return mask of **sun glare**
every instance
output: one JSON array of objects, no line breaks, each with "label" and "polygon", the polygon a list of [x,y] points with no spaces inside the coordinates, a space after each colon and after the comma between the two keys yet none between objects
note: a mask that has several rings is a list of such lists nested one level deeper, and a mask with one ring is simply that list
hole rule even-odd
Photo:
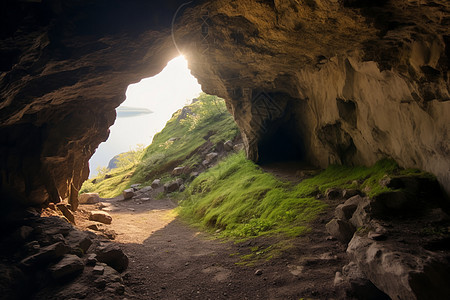
[{"label": "sun glare", "polygon": [[117,118],[114,125],[110,129],[110,135],[107,141],[99,146],[90,161],[90,178],[97,176],[97,167],[107,167],[108,163],[115,155],[128,151],[133,148],[138,144],[143,144],[146,146],[150,144],[154,134],[161,130],[174,112],[181,108],[200,94],[201,88],[196,79],[190,73],[186,59],[182,55],[170,61],[161,73],[153,77],[143,79],[138,83],[130,85],[126,92],[126,99],[117,110]]}]

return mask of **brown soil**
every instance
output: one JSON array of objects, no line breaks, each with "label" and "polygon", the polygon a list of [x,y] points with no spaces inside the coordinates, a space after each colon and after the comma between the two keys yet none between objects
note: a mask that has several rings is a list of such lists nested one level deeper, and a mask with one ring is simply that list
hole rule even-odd
[{"label": "brown soil", "polygon": [[[124,277],[127,288],[124,296],[128,299],[296,299],[305,298],[322,299],[339,298],[335,293],[333,286],[334,275],[347,263],[345,247],[335,241],[327,239],[325,223],[332,218],[332,212],[336,204],[332,204],[311,226],[311,233],[287,241],[282,237],[264,237],[236,243],[215,238],[214,234],[204,233],[188,225],[178,218],[174,210],[176,204],[169,198],[159,200],[154,198],[161,190],[156,190],[143,197],[151,200],[134,199],[125,201],[121,198],[105,199],[106,208],[113,217],[112,225],[105,225],[117,233],[115,241],[121,243],[124,251],[130,258],[130,263]],[[77,214],[77,225],[84,229],[91,223],[84,218],[89,210],[95,209],[96,205],[81,205],[81,212]],[[244,259],[247,254],[253,254]]]}]

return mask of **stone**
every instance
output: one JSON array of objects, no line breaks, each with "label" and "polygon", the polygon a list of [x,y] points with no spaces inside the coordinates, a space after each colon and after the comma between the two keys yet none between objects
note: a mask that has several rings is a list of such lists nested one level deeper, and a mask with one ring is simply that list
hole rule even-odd
[{"label": "stone", "polygon": [[172,174],[173,176],[177,176],[183,174],[185,169],[185,167],[177,167],[173,169]]},{"label": "stone", "polygon": [[373,240],[379,241],[386,240],[387,236],[385,234],[371,231],[368,234],[368,238],[372,239]]},{"label": "stone", "polygon": [[375,241],[363,236],[357,236],[356,234],[348,245],[347,252],[352,261],[356,263],[358,267],[374,285],[393,299],[445,299],[450,293],[450,287],[448,283],[450,279],[450,272],[447,259],[442,257],[437,253],[427,252],[417,247],[408,249],[403,251],[404,248],[394,242],[382,241],[384,242]]},{"label": "stone", "polygon": [[129,186],[131,187],[129,188],[131,188],[135,191],[139,190],[139,189],[141,185],[142,184],[133,184]]},{"label": "stone", "polygon": [[[353,214],[350,220],[350,222],[355,228],[359,228],[364,226],[368,224],[370,220],[370,216],[372,212],[372,201],[368,198],[363,198],[363,200],[359,202],[357,208]],[[352,197],[348,200],[353,199]]]},{"label": "stone", "polygon": [[237,152],[244,150],[245,148],[243,143],[239,143],[235,145],[234,144],[233,149],[236,153]]},{"label": "stone", "polygon": [[254,274],[257,276],[259,276],[263,274],[263,273],[261,269],[257,269]]},{"label": "stone", "polygon": [[86,264],[90,266],[96,265],[97,261],[97,254],[93,253],[92,253],[88,254],[88,255],[86,259]]},{"label": "stone", "polygon": [[78,197],[79,204],[95,204],[99,202],[100,202],[100,197],[98,193],[82,193],[84,194],[80,194]]},{"label": "stone", "polygon": [[126,200],[130,199],[135,195],[134,191],[135,190],[131,188],[129,189],[125,189],[122,194],[123,194],[124,200]]},{"label": "stone", "polygon": [[112,217],[107,212],[101,211],[91,211],[89,216],[89,220],[94,221],[95,221],[106,224],[111,224],[112,220]]},{"label": "stone", "polygon": [[157,179],[153,180],[153,181],[151,185],[151,187],[155,189],[160,187],[161,181],[160,179]]},{"label": "stone", "polygon": [[103,275],[104,273],[105,267],[101,265],[96,265],[93,269],[92,271],[94,275]]},{"label": "stone", "polygon": [[39,252],[26,258],[21,261],[21,264],[27,267],[36,265],[41,264],[45,264],[56,260],[60,258],[71,249],[67,246],[66,246],[64,242],[57,242],[57,243],[44,247],[40,248]]},{"label": "stone", "polygon": [[229,140],[225,142],[224,145],[224,150],[228,152],[233,150],[234,145],[232,141],[230,140]]},{"label": "stone", "polygon": [[[258,1],[226,2],[215,0],[209,2],[208,11],[211,16],[222,15],[227,21],[214,24],[215,39],[223,46],[211,52],[213,64],[203,64],[203,47],[192,47],[201,44],[202,35],[183,41],[191,50],[189,56],[190,65],[204,89],[224,98],[242,134],[248,158],[257,161],[264,151],[264,139],[271,140],[278,127],[289,128],[304,147],[305,157],[320,167],[335,163],[372,165],[381,154],[400,162],[403,167],[421,168],[436,174],[445,189],[450,190],[448,143],[448,51],[448,34],[445,22],[449,3],[443,0],[403,1],[307,1],[310,5],[302,5],[303,1],[276,1],[270,5],[260,5]],[[88,162],[99,143],[105,140],[115,119],[115,109],[125,97],[120,96],[129,84],[147,76],[156,75],[172,56],[168,55],[167,46],[171,41],[171,25],[180,32],[195,32],[201,25],[198,17],[204,8],[203,2],[195,2],[173,25],[171,21],[175,8],[181,4],[151,1],[130,3],[122,27],[111,17],[111,23],[95,27],[95,17],[109,10],[111,16],[118,16],[123,8],[105,1],[92,8],[90,2],[77,1],[74,5],[38,5],[39,9],[27,9],[27,26],[20,26],[24,4],[29,8],[31,2],[3,1],[2,11],[10,12],[10,17],[3,19],[0,47],[5,63],[1,63],[0,99],[4,99],[0,116],[1,156],[9,163],[0,165],[0,174],[7,174],[15,186],[1,184],[0,195],[14,195],[10,201],[25,199],[27,204],[57,203],[62,196],[69,195],[72,203],[88,173]],[[307,99],[311,104],[299,109],[292,109],[292,99]],[[381,26],[389,13],[389,24],[402,24],[408,19],[408,26]],[[94,35],[70,25],[88,23],[75,26],[96,28]],[[20,43],[14,38],[18,27],[22,29]],[[41,24],[57,24],[59,31],[56,35],[51,27]],[[143,38],[134,39],[138,32]],[[372,101],[375,94],[380,101]],[[238,38],[231,32],[239,31]],[[242,38],[247,46],[242,49]]]},{"label": "stone", "polygon": [[215,161],[218,157],[218,153],[214,152],[211,152],[206,155],[205,159],[208,163],[209,164]]},{"label": "stone", "polygon": [[49,269],[52,276],[54,280],[60,280],[80,274],[84,268],[84,264],[82,260],[78,256],[70,254],[67,254],[56,264],[50,267]]},{"label": "stone", "polygon": [[73,224],[75,224],[75,218],[73,214],[67,207],[65,204],[60,204],[62,203],[58,204],[57,203],[57,207],[68,220]]},{"label": "stone", "polygon": [[99,247],[96,251],[97,257],[97,261],[105,263],[113,268],[119,272],[123,272],[128,266],[128,258],[117,244],[110,243]]},{"label": "stone", "polygon": [[349,223],[343,220],[339,219],[333,219],[325,225],[328,233],[334,237],[339,241],[344,244],[347,244],[352,238],[355,231],[355,228]]},{"label": "stone", "polygon": [[342,272],[336,272],[334,283],[336,290],[342,290],[343,292],[341,298],[346,299],[352,297],[356,299],[377,300],[390,300],[390,298],[370,282],[354,262],[351,262],[342,268]]},{"label": "stone", "polygon": [[[346,220],[352,219],[351,218],[353,214],[356,210],[358,206],[358,202],[356,201],[348,201],[348,200],[342,204],[338,205],[335,209],[335,214],[336,218]],[[354,198],[359,200],[361,198]],[[350,199],[354,199],[352,198],[350,198]]]},{"label": "stone", "polygon": [[92,240],[90,236],[87,232],[77,231],[79,230],[73,230],[66,236],[66,240],[69,246],[73,249],[81,249],[83,253],[86,253],[89,248],[92,244]]},{"label": "stone", "polygon": [[139,190],[140,193],[143,194],[150,192],[154,189],[153,188],[152,186],[146,186]]},{"label": "stone", "polygon": [[164,186],[164,191],[167,193],[175,192],[175,191],[179,190],[180,185],[179,182],[175,181],[171,181],[173,182],[166,183]]},{"label": "stone", "polygon": [[334,200],[338,199],[342,197],[342,190],[337,188],[330,188],[326,191],[325,195],[328,200]]},{"label": "stone", "polygon": [[181,192],[185,191],[186,188],[184,184],[181,184],[179,188],[180,193]]}]

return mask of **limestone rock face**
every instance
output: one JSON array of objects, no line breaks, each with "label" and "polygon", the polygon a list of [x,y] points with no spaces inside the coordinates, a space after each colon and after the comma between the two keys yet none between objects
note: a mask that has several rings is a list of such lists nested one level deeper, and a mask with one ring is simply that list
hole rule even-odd
[{"label": "limestone rock face", "polygon": [[417,167],[435,173],[446,190],[450,191],[449,67],[450,47],[449,4],[446,0],[352,1],[321,0],[229,1],[218,0],[189,2],[181,1],[95,1],[55,0],[51,1],[5,1],[0,8],[0,179],[0,198],[11,205],[19,203],[40,205],[66,198],[75,208],[79,188],[88,175],[88,161],[98,145],[108,137],[108,129],[114,122],[116,108],[125,98],[124,93],[129,84],[159,73],[168,61],[182,52],[188,60],[193,75],[197,77],[204,91],[224,98],[242,133],[248,158],[263,161],[272,157],[299,158],[321,167],[332,163],[371,164],[383,157],[392,157],[404,167]]}]

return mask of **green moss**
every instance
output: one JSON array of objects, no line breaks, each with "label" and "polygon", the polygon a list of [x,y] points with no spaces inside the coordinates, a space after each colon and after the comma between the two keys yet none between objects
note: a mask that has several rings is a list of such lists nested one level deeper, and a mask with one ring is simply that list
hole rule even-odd
[{"label": "green moss", "polygon": [[221,235],[239,237],[259,236],[264,234],[280,232],[290,235],[296,235],[305,231],[305,225],[325,208],[325,204],[311,197],[296,197],[296,192],[291,185],[278,180],[271,175],[262,171],[258,166],[246,159],[244,153],[241,153],[231,156],[225,161],[196,178],[186,192],[187,198],[181,202],[180,214],[186,218],[193,220],[205,228],[222,229]]},{"label": "green moss", "polygon": [[314,197],[318,194],[324,194],[330,188],[355,188],[364,190],[370,198],[392,190],[379,184],[380,180],[385,176],[431,176],[414,170],[401,170],[393,160],[381,160],[371,167],[359,167],[332,165],[325,170],[310,178],[294,186],[288,183],[281,182],[269,174],[265,173],[256,165],[245,158],[244,153],[239,153],[228,158],[220,164],[199,176],[186,191],[186,199],[181,202],[180,215],[206,229],[221,229],[221,236],[240,237],[254,237],[268,234],[281,233],[290,236],[297,236],[310,231],[309,224],[327,205]]}]

